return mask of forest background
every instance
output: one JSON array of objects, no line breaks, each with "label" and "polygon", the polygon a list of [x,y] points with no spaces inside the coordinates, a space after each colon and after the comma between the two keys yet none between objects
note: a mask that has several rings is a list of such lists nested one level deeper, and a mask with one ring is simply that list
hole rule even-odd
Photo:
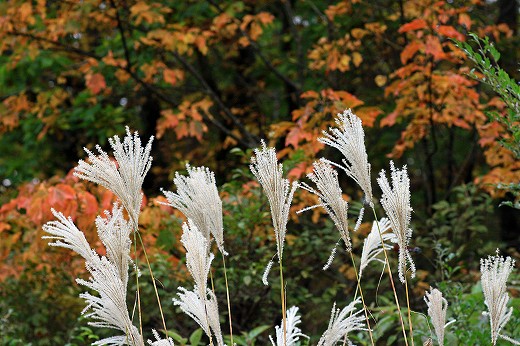
[{"label": "forest background", "polygon": [[[174,171],[184,172],[186,162],[215,170],[224,203],[226,245],[231,256],[229,273],[235,333],[265,345],[266,330],[279,322],[276,284],[266,288],[259,280],[272,252],[267,202],[247,169],[252,150],[264,139],[276,147],[291,179],[305,180],[318,156],[340,160],[339,155],[315,141],[333,122],[334,115],[350,107],[363,121],[372,172],[388,167],[389,158],[408,166],[411,178],[414,235],[412,246],[418,269],[412,292],[412,305],[416,311],[426,311],[422,298],[429,285],[449,283],[454,290],[446,294],[478,310],[478,260],[500,248],[505,253],[520,259],[520,221],[518,209],[499,205],[503,201],[517,202],[511,185],[520,182],[520,164],[514,148],[502,142],[518,140],[504,121],[508,113],[507,103],[490,87],[470,76],[474,65],[454,41],[468,41],[471,32],[492,42],[502,55],[491,61],[518,79],[518,2],[513,0],[487,1],[384,1],[148,1],[90,0],[78,1],[8,1],[0,3],[0,341],[7,345],[85,345],[99,336],[78,316],[83,307],[74,276],[86,276],[82,261],[68,252],[47,247],[41,226],[52,218],[51,206],[71,217],[98,247],[93,222],[96,215],[109,208],[116,197],[105,190],[78,180],[69,172],[84,155],[83,146],[92,149],[96,142],[106,149],[109,136],[122,135],[126,124],[146,138],[154,135],[153,166],[144,184],[145,199],[140,226],[167,301],[187,277],[180,238],[182,215],[160,204],[159,187],[170,188]],[[289,304],[301,306],[304,333],[315,336],[325,327],[331,301],[344,301],[355,292],[355,275],[345,256],[339,255],[328,272],[320,271],[337,236],[332,226],[319,209],[298,216],[293,212],[288,236],[287,268]],[[387,284],[374,269],[366,289],[378,296],[378,309],[392,309]],[[188,337],[196,327],[171,306],[165,312],[179,336]],[[341,181],[355,219],[363,199],[353,184],[344,175]],[[159,326],[150,282],[142,289],[149,298],[146,325]],[[389,344],[398,343],[397,323],[388,316],[388,327],[379,337]],[[295,197],[293,211],[315,203],[314,197],[301,190]],[[369,218],[353,240],[357,249],[370,229]],[[477,310],[466,323],[475,327],[482,323]],[[451,332],[460,338],[471,331],[463,327]],[[510,292],[519,297],[518,273]],[[518,312],[510,324],[520,327]],[[217,293],[224,284],[216,275]]]}]

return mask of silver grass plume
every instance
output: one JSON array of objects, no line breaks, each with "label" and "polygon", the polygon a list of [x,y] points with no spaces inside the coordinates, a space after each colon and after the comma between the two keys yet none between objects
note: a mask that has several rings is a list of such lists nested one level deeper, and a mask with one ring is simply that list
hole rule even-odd
[{"label": "silver grass plume", "polygon": [[344,166],[340,166],[361,188],[365,195],[365,202],[373,207],[372,197],[371,172],[371,166],[368,162],[368,158],[364,141],[364,132],[361,119],[354,114],[349,108],[342,113],[337,114],[336,122],[337,126],[329,128],[329,132],[323,131],[323,136],[317,139],[322,143],[338,149],[342,153],[345,158],[343,161]]},{"label": "silver grass plume", "polygon": [[86,263],[87,269],[91,275],[90,280],[76,279],[77,283],[97,292],[100,296],[95,296],[87,292],[80,294],[81,298],[85,299],[88,305],[83,311],[91,310],[85,316],[95,321],[88,324],[96,327],[116,329],[122,331],[124,335],[112,337],[95,342],[93,345],[136,345],[143,346],[144,342],[137,328],[133,325],[129,316],[126,301],[126,295],[127,287],[121,280],[119,271],[114,264],[109,261],[106,257],[100,257]]},{"label": "silver grass plume", "polygon": [[106,249],[107,257],[116,267],[120,273],[120,277],[125,287],[127,286],[128,280],[128,273],[129,263],[131,263],[130,252],[132,241],[131,243],[130,235],[132,230],[132,226],[131,222],[125,220],[122,207],[115,203],[112,210],[112,214],[106,210],[105,213],[106,218],[98,216],[95,221],[99,237]]},{"label": "silver grass plume", "polygon": [[446,325],[446,318],[447,308],[448,304],[446,299],[443,297],[442,292],[437,289],[430,288],[430,292],[426,291],[424,299],[428,307],[427,312],[431,319],[434,329],[436,335],[440,346],[444,346],[444,332],[446,326],[455,321],[451,321]]},{"label": "silver grass plume", "polygon": [[134,228],[138,227],[137,226],[142,200],[142,195],[141,191],[144,178],[151,166],[152,157],[150,155],[153,138],[152,136],[146,146],[142,147],[140,138],[137,132],[132,135],[128,127],[126,127],[126,135],[122,142],[117,135],[108,139],[113,151],[115,162],[108,155],[99,145],[95,146],[100,155],[96,155],[85,147],[84,149],[88,155],[88,162],[80,160],[78,165],[75,169],[74,175],[78,177],[98,184],[110,190],[120,199],[123,206],[128,212]]},{"label": "silver grass plume", "polygon": [[[392,233],[386,233],[391,229],[389,218],[383,218],[379,221],[374,221],[370,232],[364,240],[362,251],[359,275],[361,277],[364,269],[367,267],[370,262],[377,261],[385,264],[385,261],[377,258],[385,249],[388,250],[392,249],[392,246],[386,243],[381,244],[381,237],[383,238],[383,242],[390,241],[396,241],[396,236]],[[379,231],[380,229],[381,235],[380,236]]]},{"label": "silver grass plume", "polygon": [[209,241],[212,234],[220,251],[223,255],[227,255],[224,246],[223,229],[222,202],[218,192],[214,173],[206,167],[193,167],[186,165],[188,176],[184,176],[176,172],[173,181],[177,189],[176,193],[164,190],[162,191],[166,197],[169,205],[177,209],[193,222]]},{"label": "silver grass plume", "polygon": [[306,176],[316,185],[316,189],[305,183],[300,184],[302,188],[314,194],[318,197],[319,205],[308,207],[298,212],[302,212],[320,206],[324,208],[333,221],[341,236],[348,252],[352,252],[352,245],[348,230],[348,202],[343,197],[339,182],[337,172],[326,160],[322,159],[313,163],[313,172]]},{"label": "silver grass plume", "polygon": [[160,336],[157,331],[153,329],[152,332],[156,340],[157,341],[153,341],[149,340],[147,341],[149,345],[154,346],[174,346],[174,343],[172,339],[171,338],[163,339]]},{"label": "silver grass plume", "polygon": [[283,329],[283,325],[275,326],[276,336],[276,343],[270,335],[269,337],[270,341],[273,346],[296,346],[299,341],[299,338],[302,337],[308,338],[308,336],[304,335],[301,330],[297,325],[301,322],[301,317],[298,313],[298,307],[293,306],[287,310],[286,325],[287,325],[286,336],[286,341],[284,344],[283,335],[284,337]]},{"label": "silver grass plume", "polygon": [[84,233],[78,229],[70,217],[65,217],[62,212],[58,212],[52,208],[52,213],[58,220],[46,222],[42,227],[45,232],[50,234],[50,236],[43,236],[42,239],[55,240],[47,245],[66,248],[75,252],[85,259],[86,262],[93,260],[98,255],[90,246],[90,245],[86,239]]},{"label": "silver grass plume", "polygon": [[177,295],[178,295],[179,299],[173,298],[172,300],[175,305],[180,307],[182,311],[194,320],[202,329],[206,334],[206,335],[211,336],[211,331],[208,319],[206,313],[206,309],[204,296],[201,298],[199,294],[200,290],[196,285],[192,291],[188,290],[183,287],[179,287]]},{"label": "silver grass plume", "polygon": [[201,297],[199,288],[196,285],[192,291],[188,290],[183,287],[178,288],[179,292],[177,294],[180,299],[173,298],[174,305],[179,306],[183,312],[189,316],[201,327],[208,337],[214,335],[217,341],[217,345],[222,346],[224,345],[223,339],[220,327],[218,305],[216,297],[208,288],[205,296]]},{"label": "silver grass plume", "polygon": [[[367,330],[364,326],[365,317],[360,314],[364,311],[363,309],[356,311],[355,305],[361,302],[360,298],[358,298],[341,310],[336,308],[336,305],[334,304],[332,309],[331,316],[328,327],[320,339],[317,346],[334,346],[339,341],[353,331],[362,330]],[[351,341],[347,338],[348,345],[352,345]]]},{"label": "silver grass plume", "polygon": [[415,265],[410,254],[408,249],[409,241],[412,235],[412,231],[409,227],[412,209],[410,205],[410,183],[407,171],[406,165],[400,170],[395,168],[393,161],[390,162],[391,176],[391,186],[387,178],[384,170],[381,171],[377,180],[382,192],[381,203],[390,221],[393,233],[395,234],[399,248],[399,262],[398,271],[400,282],[405,283],[406,262],[408,262],[410,268],[412,278],[415,277]]},{"label": "silver grass plume", "polygon": [[499,337],[507,340],[520,346],[520,342],[514,340],[500,333],[502,329],[507,323],[512,315],[513,309],[512,307],[508,309],[507,306],[509,300],[509,296],[506,290],[506,286],[508,278],[514,268],[515,261],[509,256],[505,258],[499,255],[497,249],[497,254],[480,260],[481,282],[486,305],[488,310],[485,314],[489,315],[491,330],[491,340],[493,345],[495,345]]},{"label": "silver grass plume", "polygon": [[200,232],[195,224],[189,218],[188,222],[182,225],[183,233],[181,237],[181,242],[186,250],[186,265],[190,273],[194,280],[195,284],[200,290],[200,296],[204,297],[207,287],[207,281],[212,262],[214,255],[209,250],[209,242],[205,236]]},{"label": "silver grass plume", "polygon": [[[51,245],[70,249],[82,256],[86,261],[85,265],[91,276],[89,280],[76,279],[78,283],[96,291],[99,297],[86,292],[79,295],[86,300],[88,306],[82,311],[92,310],[86,315],[94,320],[88,324],[98,327],[106,327],[122,331],[124,335],[114,336],[97,341],[92,345],[126,345],[143,346],[144,342],[138,330],[131,322],[126,303],[127,273],[129,254],[129,246],[125,245],[124,234],[128,237],[129,231],[124,231],[129,225],[122,218],[122,210],[115,205],[112,215],[107,212],[107,220],[97,220],[98,231],[107,249],[107,257],[100,257],[90,246],[83,233],[75,226],[70,217],[66,218],[63,214],[52,209],[53,214],[59,220],[47,222],[43,227],[44,231],[52,235],[42,238],[55,240]],[[119,231],[124,235],[114,233]]]},{"label": "silver grass plume", "polygon": [[298,186],[298,182],[293,182],[292,187],[288,179],[283,178],[283,166],[278,161],[275,149],[271,147],[267,148],[265,142],[262,141],[262,147],[254,150],[255,155],[251,159],[250,169],[259,182],[267,196],[270,207],[272,219],[277,245],[277,251],[279,262],[282,259],[283,249],[291,202],[295,191]]},{"label": "silver grass plume", "polygon": [[178,288],[178,295],[179,299],[173,298],[174,305],[178,306],[199,325],[210,338],[214,335],[219,346],[223,346],[224,344],[220,326],[217,298],[212,291],[207,288],[207,281],[212,261],[214,257],[209,251],[209,241],[198,229],[190,218],[188,222],[183,224],[183,233],[181,237],[181,241],[186,250],[186,265],[195,282],[194,290],[190,291],[182,287]]}]

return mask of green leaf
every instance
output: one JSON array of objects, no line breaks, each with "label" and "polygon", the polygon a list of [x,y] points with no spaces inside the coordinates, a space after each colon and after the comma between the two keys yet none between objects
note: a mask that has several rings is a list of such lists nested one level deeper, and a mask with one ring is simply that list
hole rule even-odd
[{"label": "green leaf", "polygon": [[198,346],[202,337],[203,332],[201,328],[196,329],[191,335],[189,339],[191,345],[194,346]]},{"label": "green leaf", "polygon": [[166,333],[168,337],[170,337],[175,341],[181,344],[186,344],[188,341],[188,339],[184,338],[175,332],[171,330],[168,330]]},{"label": "green leaf", "polygon": [[260,326],[259,326],[250,331],[247,335],[247,339],[251,341],[252,340],[254,340],[257,336],[261,334],[268,329],[272,327],[268,325],[262,325]]}]

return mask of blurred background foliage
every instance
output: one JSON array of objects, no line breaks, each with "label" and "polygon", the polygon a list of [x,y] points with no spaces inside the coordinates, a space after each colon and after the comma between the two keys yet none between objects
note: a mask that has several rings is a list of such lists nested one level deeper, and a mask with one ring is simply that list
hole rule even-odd
[{"label": "blurred background foliage", "polygon": [[[499,247],[506,253],[519,258],[520,239],[518,211],[497,205],[504,201],[515,207],[520,177],[518,111],[514,108],[518,95],[518,2],[514,0],[308,1],[144,1],[134,0],[34,1],[10,0],[0,2],[0,341],[6,345],[87,345],[106,332],[92,329],[79,316],[82,306],[73,277],[86,275],[81,261],[66,251],[49,248],[41,238],[41,225],[51,219],[50,206],[71,216],[101,252],[93,224],[94,216],[109,208],[115,197],[103,189],[77,180],[69,172],[84,157],[83,146],[92,149],[97,142],[106,149],[108,137],[123,133],[126,124],[146,138],[156,136],[153,148],[154,165],[144,185],[145,198],[140,226],[167,307],[164,311],[179,344],[202,344],[196,326],[168,303],[186,278],[180,235],[181,214],[159,204],[159,187],[170,188],[173,171],[183,171],[186,162],[207,166],[216,172],[225,208],[225,233],[235,332],[243,345],[264,344],[280,318],[276,279],[268,288],[259,280],[274,250],[267,204],[247,168],[252,149],[264,138],[277,148],[291,179],[304,179],[318,156],[340,162],[340,155],[315,141],[337,113],[351,107],[366,125],[366,142],[373,173],[388,167],[388,158],[409,166],[413,194],[413,252],[420,270],[413,284],[412,305],[424,313],[423,293],[430,285],[444,288],[457,324],[448,335],[451,344],[472,339],[471,344],[486,344],[486,323],[479,315],[484,307],[478,285],[478,259]],[[340,251],[330,270],[320,271],[338,237],[332,223],[316,209],[293,217],[289,229],[286,257],[288,304],[301,307],[304,332],[312,336],[311,344],[325,328],[333,301],[343,307],[355,292],[355,275],[347,257]],[[365,276],[367,295],[376,298],[370,303],[380,324],[376,336],[380,345],[400,343],[387,280],[379,278],[382,268],[372,267]],[[151,283],[143,283],[145,314],[145,330],[159,326]],[[352,181],[340,176],[345,195],[351,202],[351,219],[355,219],[362,197]],[[217,257],[213,274],[220,303],[225,301],[222,270]],[[366,222],[352,240],[358,256],[371,219],[365,216]],[[314,204],[314,197],[299,191],[292,211]],[[430,336],[424,318],[418,314],[418,342]],[[517,308],[508,335],[520,334]],[[510,292],[519,297],[518,273]],[[362,334],[353,339],[366,342]]]}]

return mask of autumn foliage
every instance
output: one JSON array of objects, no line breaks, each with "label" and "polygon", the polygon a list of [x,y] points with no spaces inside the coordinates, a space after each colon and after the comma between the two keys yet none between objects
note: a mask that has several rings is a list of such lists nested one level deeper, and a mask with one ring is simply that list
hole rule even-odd
[{"label": "autumn foliage", "polygon": [[[489,37],[500,47],[517,47],[516,27],[498,20],[500,9],[496,3],[480,0],[448,1],[423,0],[401,1],[346,0],[329,2],[311,1],[170,1],[134,0],[34,1],[8,0],[0,3],[0,175],[1,179],[0,236],[0,280],[22,273],[29,263],[37,264],[37,270],[47,270],[52,261],[67,263],[72,276],[83,270],[81,262],[68,252],[49,249],[41,239],[41,225],[52,219],[51,206],[69,216],[94,240],[94,217],[110,207],[115,200],[109,192],[80,182],[68,172],[94,143],[106,144],[106,139],[129,125],[144,137],[155,136],[154,165],[144,187],[149,198],[143,204],[141,224],[144,243],[156,245],[162,229],[173,226],[171,211],[154,202],[159,187],[169,187],[174,170],[182,170],[186,162],[207,166],[216,172],[218,184],[245,177],[237,172],[248,155],[236,156],[257,146],[264,137],[277,148],[291,179],[303,179],[326,148],[315,140],[331,125],[336,114],[350,107],[362,120],[367,134],[367,145],[374,171],[386,166],[387,157],[407,162],[413,186],[421,187],[414,209],[426,219],[435,212],[434,204],[449,199],[456,187],[471,182],[494,197],[505,196],[496,184],[520,181],[520,162],[498,142],[508,131],[488,118],[486,112],[506,113],[502,101],[468,75],[472,67],[453,40],[465,41],[469,32]],[[240,209],[241,201],[255,199],[251,183],[242,183],[240,197],[223,192],[230,206]],[[177,265],[178,243],[156,251]],[[309,205],[314,198],[302,192],[297,198],[294,209]],[[515,53],[511,48],[502,59],[516,67]],[[362,199],[347,185],[348,198],[355,202]],[[319,209],[311,213],[311,223],[321,223]],[[259,238],[263,231],[259,223],[250,236]],[[293,222],[307,222],[294,216]]]}]

